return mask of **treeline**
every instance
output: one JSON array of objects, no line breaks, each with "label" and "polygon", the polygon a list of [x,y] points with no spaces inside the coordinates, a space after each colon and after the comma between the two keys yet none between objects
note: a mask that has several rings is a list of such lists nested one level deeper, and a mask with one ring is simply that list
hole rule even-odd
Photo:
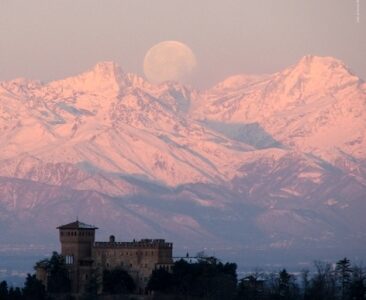
[{"label": "treeline", "polygon": [[[75,299],[71,294],[71,283],[65,261],[64,257],[54,251],[51,257],[37,262],[34,268],[41,266],[47,271],[47,289],[40,280],[37,279],[35,274],[27,274],[23,288],[15,287],[9,287],[6,281],[0,282],[0,300],[43,300],[64,299],[71,300]],[[87,283],[83,292],[78,299],[85,300],[89,300],[98,299],[98,294],[111,295],[115,295],[130,294],[134,292],[136,286],[131,276],[125,270],[117,268],[112,270],[104,270],[100,279],[97,273],[93,274]]]},{"label": "treeline", "polygon": [[366,299],[366,269],[356,265],[352,266],[349,259],[345,258],[340,260],[335,264],[318,261],[314,262],[314,270],[311,272],[306,269],[301,271],[300,275],[296,276],[288,272],[284,269],[278,272],[274,272],[267,274],[258,271],[248,275],[239,281],[238,288],[238,299],[255,299],[274,300],[278,299],[311,300],[357,300]]},{"label": "treeline", "polygon": [[39,299],[41,300],[46,298],[46,294],[44,285],[38,280],[37,280],[35,275],[28,274],[23,288],[15,287],[9,287],[6,281],[0,282],[0,300],[34,300]]},{"label": "treeline", "polygon": [[254,271],[238,281],[236,270],[236,265],[232,263],[223,264],[213,257],[201,258],[195,263],[189,263],[183,260],[176,262],[171,273],[161,269],[154,271],[148,285],[148,289],[155,292],[156,300],[169,295],[168,299],[214,299],[237,300],[359,300],[366,299],[366,269],[358,266],[352,266],[350,260],[346,258],[338,261],[335,265],[318,261],[314,263],[314,271],[303,270],[299,276],[290,273],[285,269],[275,272]]},{"label": "treeline", "polygon": [[[229,300],[359,300],[366,299],[366,269],[356,265],[352,265],[349,259],[345,258],[340,260],[335,264],[318,261],[314,263],[314,270],[304,270],[295,276],[284,269],[275,272],[255,271],[242,278],[237,279],[237,267],[235,263],[223,263],[214,257],[199,257],[196,262],[192,263],[183,259],[174,263],[171,273],[164,269],[158,269],[154,271],[147,285],[146,291],[149,295],[149,299],[159,299],[192,300],[196,299]],[[49,275],[47,279],[48,285],[46,290],[42,282],[37,279],[35,275],[28,274],[23,288],[15,287],[9,287],[5,281],[0,282],[0,300],[40,300],[51,299],[58,295],[64,295],[63,299],[72,299],[70,294],[71,288],[71,283],[68,277],[65,261],[61,255],[54,253],[51,258],[37,263],[46,267]],[[101,274],[96,272],[90,279],[83,293],[78,299],[101,299],[101,295],[113,295],[132,294],[136,288],[132,278],[126,271],[119,268],[111,270],[106,270]]]},{"label": "treeline", "polygon": [[224,264],[214,257],[200,257],[196,263],[189,263],[182,259],[174,263],[172,272],[169,272],[164,269],[160,269],[154,270],[147,286],[148,290],[153,292],[155,299],[159,299],[163,295],[169,295],[169,299],[236,299],[237,293],[237,265],[234,263],[226,263]]}]

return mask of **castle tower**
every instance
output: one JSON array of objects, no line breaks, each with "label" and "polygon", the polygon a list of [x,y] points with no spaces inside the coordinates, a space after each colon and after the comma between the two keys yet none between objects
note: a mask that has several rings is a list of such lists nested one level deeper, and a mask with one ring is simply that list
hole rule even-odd
[{"label": "castle tower", "polygon": [[72,292],[76,293],[80,292],[81,287],[83,287],[90,277],[93,262],[92,257],[92,249],[95,239],[95,230],[99,228],[81,222],[77,220],[77,221],[57,227],[59,230],[59,236],[61,244],[61,255],[64,256],[67,267],[68,268],[72,286]]}]

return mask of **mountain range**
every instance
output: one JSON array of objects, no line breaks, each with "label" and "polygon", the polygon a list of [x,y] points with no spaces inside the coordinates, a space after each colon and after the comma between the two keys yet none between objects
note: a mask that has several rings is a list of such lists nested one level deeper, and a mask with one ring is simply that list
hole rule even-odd
[{"label": "mountain range", "polygon": [[332,57],[309,56],[282,71],[273,74],[232,76],[206,90],[198,90],[172,81],[155,85],[136,75],[125,72],[114,62],[102,62],[80,75],[46,83],[22,78],[0,82],[0,219],[1,228],[0,243],[9,250],[12,245],[57,244],[56,226],[78,219],[99,226],[98,239],[106,239],[112,232],[120,240],[148,237],[165,238],[173,242],[179,251],[204,248],[223,253],[233,251],[237,253],[267,251],[306,252],[316,258],[318,251],[332,249],[355,257],[366,250],[366,98],[366,83],[348,69],[344,63]]}]

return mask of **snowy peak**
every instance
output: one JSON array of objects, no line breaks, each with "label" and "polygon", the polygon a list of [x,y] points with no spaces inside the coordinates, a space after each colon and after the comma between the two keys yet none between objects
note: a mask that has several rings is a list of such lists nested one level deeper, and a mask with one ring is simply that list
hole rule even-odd
[{"label": "snowy peak", "polygon": [[131,73],[126,73],[124,76],[124,83],[127,87],[143,89],[152,90],[156,88],[156,86],[152,84],[147,81],[142,77],[138,75]]},{"label": "snowy peak", "polygon": [[112,61],[103,61],[105,62],[100,62],[96,64],[93,68],[85,73],[83,73],[89,76],[91,76],[100,81],[106,80],[117,81],[121,81],[119,80],[123,78],[124,73],[122,69],[119,65]]},{"label": "snowy peak", "polygon": [[8,81],[0,82],[0,88],[2,88],[6,91],[17,95],[27,95],[27,94],[30,90],[34,90],[39,89],[42,87],[42,83],[40,81],[25,79],[27,78],[19,78],[12,80]]},{"label": "snowy peak", "polygon": [[120,87],[124,85],[123,81],[124,77],[124,74],[121,68],[114,62],[107,61],[105,62],[101,62],[97,64],[89,70],[77,76],[68,78],[64,80],[57,81],[51,82],[49,86],[55,88],[59,87],[65,90],[75,91],[85,93],[103,94],[114,95],[119,93]]},{"label": "snowy peak", "polygon": [[344,63],[340,60],[336,58],[329,56],[322,56],[310,55],[306,55],[301,58],[297,64],[299,66],[305,66],[320,65],[337,67],[338,66],[343,68],[347,68]]},{"label": "snowy peak", "polygon": [[308,55],[300,59],[300,61],[295,65],[295,69],[300,72],[310,75],[314,77],[322,75],[327,77],[332,76],[344,76],[355,77],[345,64],[340,60],[333,57],[324,57]]},{"label": "snowy peak", "polygon": [[237,74],[239,75],[234,75],[229,77],[212,87],[211,91],[216,92],[229,91],[236,90],[247,87],[249,85],[258,82],[267,78],[269,76],[265,75],[257,75]]},{"label": "snowy peak", "polygon": [[334,161],[342,153],[362,159],[366,158],[365,145],[366,139],[365,134],[366,122],[365,124],[366,104],[365,83],[351,72],[343,62],[333,57],[308,56],[299,59],[298,63],[280,72],[257,78],[244,75],[230,77],[202,95],[200,102],[196,102],[193,112],[196,119],[243,124],[250,124],[257,123],[277,141],[289,147],[306,152],[315,153],[327,160]]},{"label": "snowy peak", "polygon": [[277,81],[283,81],[283,88],[286,94],[297,94],[299,91],[303,94],[331,94],[345,87],[353,85],[357,85],[361,83],[361,79],[354,75],[352,73],[342,61],[332,57],[323,57],[308,55],[300,59],[298,63],[282,72],[276,74]]}]

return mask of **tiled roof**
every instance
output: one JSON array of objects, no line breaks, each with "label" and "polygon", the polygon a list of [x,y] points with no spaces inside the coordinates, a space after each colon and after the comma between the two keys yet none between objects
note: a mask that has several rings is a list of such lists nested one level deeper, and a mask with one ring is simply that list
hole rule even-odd
[{"label": "tiled roof", "polygon": [[77,221],[64,225],[57,227],[57,229],[98,229],[98,228],[92,225],[89,225],[85,223],[81,222],[77,220]]}]

